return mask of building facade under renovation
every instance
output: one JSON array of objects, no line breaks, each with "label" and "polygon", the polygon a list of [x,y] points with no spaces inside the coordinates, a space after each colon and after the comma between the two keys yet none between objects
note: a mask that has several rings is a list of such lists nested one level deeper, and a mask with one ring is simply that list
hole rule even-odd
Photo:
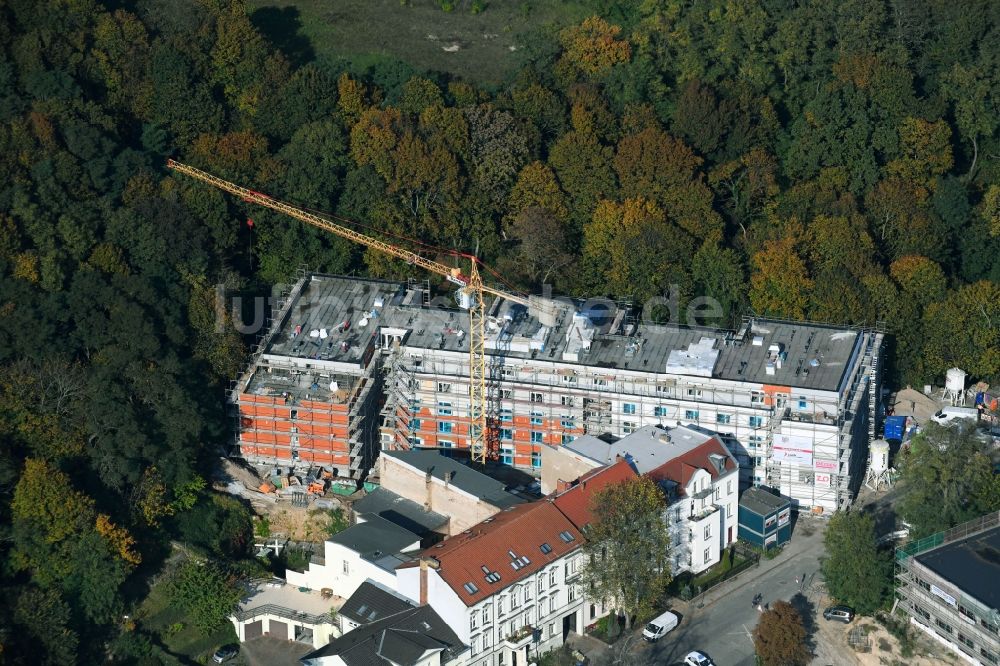
[{"label": "building facade under renovation", "polygon": [[[499,446],[495,453],[503,463],[540,473],[543,445],[563,445],[584,434],[625,436],[646,425],[688,423],[718,432],[739,461],[743,485],[772,485],[803,509],[833,510],[846,504],[864,476],[867,447],[874,434],[876,402],[879,394],[881,334],[878,330],[747,318],[736,331],[638,322],[634,309],[605,300],[559,303],[553,314],[540,318],[521,305],[498,298],[490,302],[487,338],[490,408]],[[432,296],[426,283],[403,283],[312,274],[302,279],[279,305],[251,365],[229,395],[239,415],[238,454],[254,463],[334,467],[338,476],[360,479],[369,471],[380,449],[469,448],[469,321],[467,312]]]}]

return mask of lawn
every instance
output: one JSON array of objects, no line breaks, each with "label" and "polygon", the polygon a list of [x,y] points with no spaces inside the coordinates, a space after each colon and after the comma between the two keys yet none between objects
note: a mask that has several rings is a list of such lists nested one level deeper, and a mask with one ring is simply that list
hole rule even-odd
[{"label": "lawn", "polygon": [[411,0],[405,4],[397,0],[250,0],[253,22],[294,61],[300,63],[315,59],[322,61],[346,59],[356,71],[387,61],[398,60],[407,63],[417,71],[436,71],[445,72],[487,87],[498,83],[523,64],[524,57],[538,29],[559,28],[581,21],[589,12],[578,2],[554,0],[490,0],[482,12],[473,15],[470,2],[458,2],[455,11],[444,12],[435,0]]},{"label": "lawn", "polygon": [[138,620],[140,626],[159,637],[166,649],[175,655],[182,655],[203,664],[217,648],[225,644],[238,642],[232,623],[226,622],[219,630],[207,635],[185,621],[184,611],[170,605],[162,578],[160,583],[154,586],[140,608]]}]

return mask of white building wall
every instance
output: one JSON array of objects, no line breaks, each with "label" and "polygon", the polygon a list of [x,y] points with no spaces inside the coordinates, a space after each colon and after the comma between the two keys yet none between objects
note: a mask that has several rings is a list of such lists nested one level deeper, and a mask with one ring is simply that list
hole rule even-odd
[{"label": "white building wall", "polygon": [[[325,553],[324,564],[310,563],[306,572],[297,572],[290,569],[286,571],[286,579],[289,584],[314,590],[331,589],[335,595],[348,599],[363,582],[370,579],[391,589],[396,589],[396,577],[394,573],[385,570],[371,562],[362,558],[360,554],[339,544],[327,541],[325,545]],[[409,546],[410,550],[419,548],[419,541]]]}]

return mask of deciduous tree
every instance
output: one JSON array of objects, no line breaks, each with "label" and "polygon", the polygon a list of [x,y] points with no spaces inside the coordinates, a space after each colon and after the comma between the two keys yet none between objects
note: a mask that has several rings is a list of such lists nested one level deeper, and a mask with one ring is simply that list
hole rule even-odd
[{"label": "deciduous tree", "polygon": [[898,507],[899,515],[912,526],[910,538],[922,538],[1000,509],[1000,479],[992,471],[991,444],[978,434],[973,423],[965,421],[945,427],[932,424],[911,441],[908,452],[902,454],[897,464],[903,473],[900,482],[902,494]]},{"label": "deciduous tree", "polygon": [[824,535],[825,555],[821,560],[821,570],[829,593],[835,600],[850,605],[861,614],[871,614],[884,603],[891,587],[892,564],[888,553],[879,551],[876,542],[874,518],[869,514],[852,511],[835,513],[831,518]]},{"label": "deciduous tree", "polygon": [[794,319],[803,319],[814,284],[807,271],[805,264],[798,254],[794,237],[787,237],[780,240],[766,242],[763,249],[752,256],[753,266],[749,296],[754,311],[759,314]]},{"label": "deciduous tree", "polygon": [[778,599],[762,614],[753,632],[753,640],[756,653],[762,666],[806,666],[812,657],[805,642],[806,633],[800,613],[789,603]]},{"label": "deciduous tree", "polygon": [[649,612],[671,579],[670,566],[670,535],[665,522],[665,497],[657,485],[646,476],[602,488],[592,496],[590,508],[595,518],[585,531],[587,541],[584,547],[586,561],[582,574],[585,586],[592,590],[592,598],[600,598],[624,613],[628,630],[634,617]]}]

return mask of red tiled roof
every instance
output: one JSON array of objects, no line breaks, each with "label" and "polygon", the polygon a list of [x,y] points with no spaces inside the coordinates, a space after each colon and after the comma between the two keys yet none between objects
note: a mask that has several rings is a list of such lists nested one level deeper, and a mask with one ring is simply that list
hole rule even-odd
[{"label": "red tiled roof", "polygon": [[629,463],[624,460],[620,460],[614,464],[589,472],[576,481],[572,487],[554,496],[552,501],[555,505],[578,529],[582,529],[594,519],[590,509],[590,501],[593,494],[611,484],[621,482],[636,477],[636,473]]},{"label": "red tiled roof", "polygon": [[[421,552],[420,558],[435,558],[439,564],[438,573],[467,606],[471,606],[535,572],[562,556],[580,547],[584,541],[583,534],[549,501],[539,501],[505,510],[466,531]],[[501,580],[488,583],[484,566],[492,573],[499,574]],[[512,568],[511,551],[520,560],[518,568]],[[419,560],[414,560],[399,568],[418,566]],[[568,542],[559,536],[564,532],[573,538]],[[477,591],[471,592],[464,586],[471,582]],[[547,543],[547,554],[541,547]]]},{"label": "red tiled roof", "polygon": [[[702,469],[710,473],[712,480],[717,479],[721,474],[731,472],[737,468],[737,464],[722,442],[716,437],[712,437],[708,441],[662,465],[649,472],[648,476],[656,481],[671,480],[679,484],[678,493],[682,495],[685,487],[697,470]],[[710,454],[716,454],[722,456],[723,471],[720,471],[710,459]]]}]

